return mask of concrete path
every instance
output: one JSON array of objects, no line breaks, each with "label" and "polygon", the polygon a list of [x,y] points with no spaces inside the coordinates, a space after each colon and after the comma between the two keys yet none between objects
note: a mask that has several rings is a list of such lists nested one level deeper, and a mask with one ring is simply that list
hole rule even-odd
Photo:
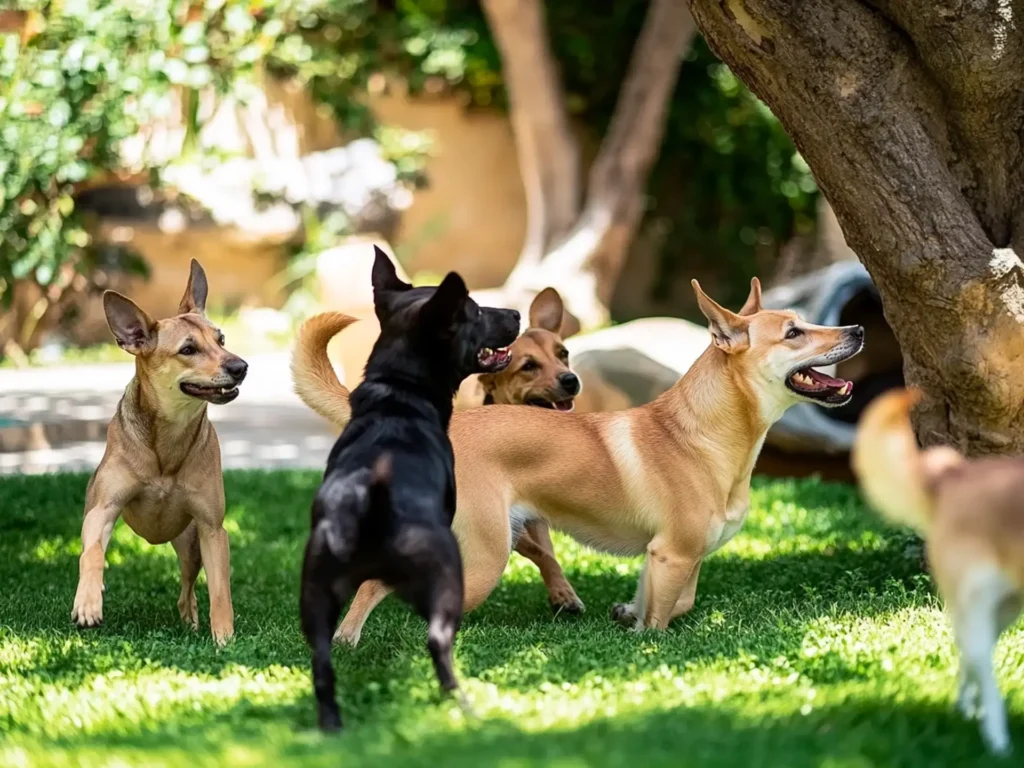
[{"label": "concrete path", "polygon": [[[103,456],[106,428],[124,389],[134,372],[133,363],[84,366],[48,367],[23,370],[0,370],[0,474],[92,470]],[[306,408],[292,391],[287,352],[246,357],[251,367],[238,398],[227,406],[209,406],[210,417],[218,431],[224,468],[265,468],[304,467],[322,469],[335,436],[325,422]]]}]

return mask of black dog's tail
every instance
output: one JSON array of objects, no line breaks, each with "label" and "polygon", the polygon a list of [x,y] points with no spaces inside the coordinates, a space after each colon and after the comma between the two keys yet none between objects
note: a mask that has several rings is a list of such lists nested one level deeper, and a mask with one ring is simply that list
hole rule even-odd
[{"label": "black dog's tail", "polygon": [[390,454],[384,453],[375,460],[371,470],[368,491],[368,502],[360,529],[360,533],[376,537],[384,537],[389,533],[392,521],[390,484],[392,476],[392,460]]}]

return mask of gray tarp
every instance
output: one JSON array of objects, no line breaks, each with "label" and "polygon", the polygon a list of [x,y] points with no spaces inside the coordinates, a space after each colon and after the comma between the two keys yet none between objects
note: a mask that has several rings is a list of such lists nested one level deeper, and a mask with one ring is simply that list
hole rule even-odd
[{"label": "gray tarp", "polygon": [[[710,335],[705,327],[675,318],[645,318],[572,338],[567,341],[573,367],[581,371],[590,370],[600,375],[602,379],[625,392],[634,405],[649,402],[674,384],[707,347]],[[857,262],[841,262],[764,292],[762,304],[767,308],[792,308],[810,322],[825,325],[839,325],[842,309],[859,293],[875,290],[865,269]],[[805,453],[841,453],[849,450],[854,436],[855,425],[829,418],[821,407],[802,403],[791,408],[770,431],[766,442],[784,450]]]}]

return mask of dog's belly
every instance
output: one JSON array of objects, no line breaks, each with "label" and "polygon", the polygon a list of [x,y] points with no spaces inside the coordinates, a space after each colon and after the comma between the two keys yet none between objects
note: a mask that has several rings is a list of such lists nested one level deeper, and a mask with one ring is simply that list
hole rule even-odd
[{"label": "dog's belly", "polygon": [[567,534],[580,543],[595,550],[621,556],[636,556],[644,553],[654,533],[634,524],[630,519],[623,516],[598,520],[581,514],[573,515],[564,513],[552,515],[537,512],[531,508],[521,504],[517,504],[512,507],[510,515],[515,532],[517,524],[538,518],[544,519],[554,528]]},{"label": "dog's belly", "polygon": [[128,526],[138,535],[151,544],[159,544],[169,542],[181,534],[192,520],[185,491],[176,485],[174,478],[158,478],[146,484],[137,497],[124,508],[122,516]]}]

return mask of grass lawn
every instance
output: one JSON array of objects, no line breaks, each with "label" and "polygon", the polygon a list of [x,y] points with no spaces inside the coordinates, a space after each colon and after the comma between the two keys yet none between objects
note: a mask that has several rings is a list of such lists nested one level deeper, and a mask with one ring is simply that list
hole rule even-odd
[{"label": "grass lawn", "polygon": [[[559,538],[559,556],[589,611],[581,618],[551,616],[534,566],[515,555],[501,588],[464,623],[456,648],[456,664],[479,717],[470,721],[439,695],[425,648],[425,625],[390,599],[370,618],[358,650],[335,650],[346,730],[339,738],[317,734],[307,655],[297,624],[298,570],[317,473],[235,473],[226,476],[237,636],[232,645],[217,651],[209,638],[205,586],[200,586],[201,633],[192,634],[180,626],[175,607],[179,576],[171,547],[149,547],[120,524],[108,555],[105,626],[79,633],[69,619],[76,578],[84,475],[0,479],[0,765],[177,766],[322,765],[439,766],[741,766],[846,768],[1005,764],[982,756],[977,728],[954,713],[955,667],[950,632],[926,578],[906,552],[907,536],[880,527],[848,487],[817,482],[758,482],[753,512],[740,536],[704,565],[695,610],[661,634],[626,632],[608,619],[611,603],[631,596],[639,562],[597,555]],[[1017,748],[1024,749],[1024,631],[1018,625],[1000,644],[997,669],[1009,702]]]}]

